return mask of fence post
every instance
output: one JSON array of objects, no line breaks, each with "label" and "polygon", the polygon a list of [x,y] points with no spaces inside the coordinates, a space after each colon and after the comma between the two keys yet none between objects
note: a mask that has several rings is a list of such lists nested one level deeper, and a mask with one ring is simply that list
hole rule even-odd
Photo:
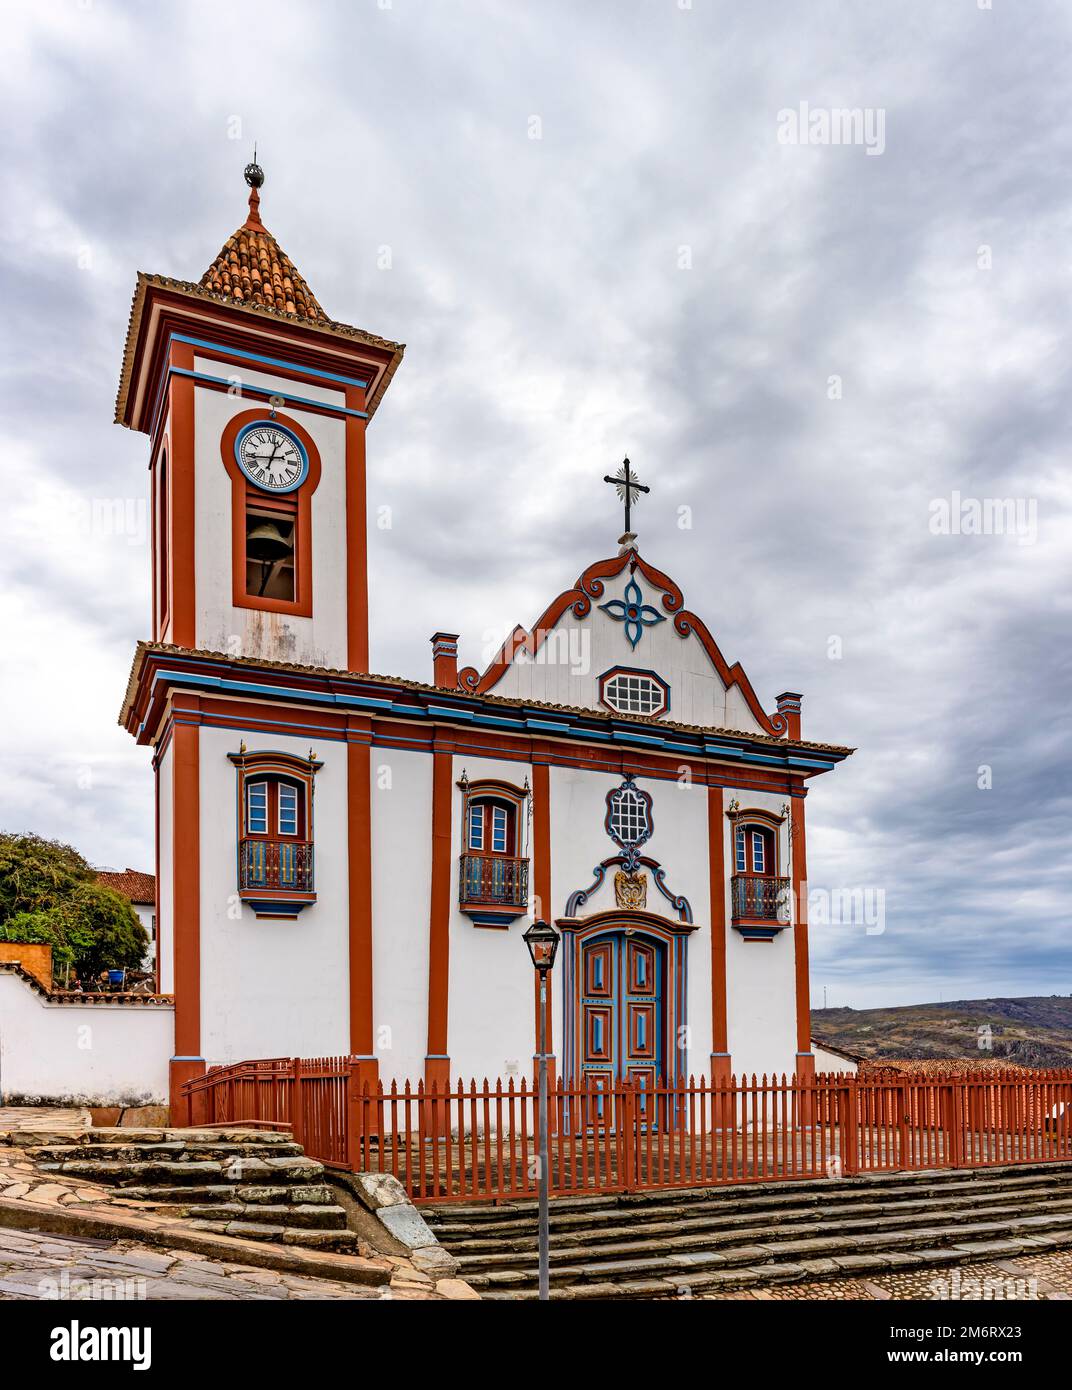
[{"label": "fence post", "polygon": [[898,1110],[897,1118],[898,1134],[898,1160],[897,1167],[902,1170],[911,1168],[911,1153],[908,1114],[908,1094],[909,1084],[905,1082],[899,1082],[896,1087]]},{"label": "fence post", "polygon": [[841,1114],[840,1129],[842,1174],[846,1176],[855,1175],[859,1170],[858,1080],[855,1074],[849,1074],[839,1098]]},{"label": "fence post", "polygon": [[292,1137],[295,1142],[304,1145],[304,1117],[301,1087],[301,1078],[302,1064],[300,1058],[291,1058],[292,1080],[290,1114]]},{"label": "fence post", "polygon": [[637,1134],[635,1093],[632,1082],[627,1079],[622,1081],[622,1119],[623,1151],[622,1156],[625,1191],[632,1191],[636,1189],[637,1175],[636,1153],[637,1145]]},{"label": "fence post", "polygon": [[963,1167],[965,1163],[965,1086],[959,1082],[953,1082],[950,1087],[948,1126],[947,1133],[949,1145],[949,1154],[951,1167]]},{"label": "fence post", "polygon": [[346,1141],[345,1146],[346,1162],[349,1169],[354,1172],[361,1171],[361,1138],[364,1119],[359,1091],[359,1065],[352,1057],[348,1059],[347,1070]]}]

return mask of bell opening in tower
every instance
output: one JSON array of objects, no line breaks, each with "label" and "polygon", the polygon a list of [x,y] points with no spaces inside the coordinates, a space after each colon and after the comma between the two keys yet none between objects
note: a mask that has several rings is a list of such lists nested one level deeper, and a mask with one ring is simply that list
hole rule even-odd
[{"label": "bell opening in tower", "polygon": [[251,596],[293,603],[296,596],[295,552],[296,505],[292,502],[274,499],[261,501],[247,501],[245,526],[246,546],[246,593]]}]

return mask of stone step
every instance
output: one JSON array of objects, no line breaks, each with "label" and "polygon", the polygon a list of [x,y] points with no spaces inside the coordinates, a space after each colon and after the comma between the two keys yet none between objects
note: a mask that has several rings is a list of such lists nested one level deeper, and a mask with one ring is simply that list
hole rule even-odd
[{"label": "stone step", "polygon": [[[818,1226],[823,1229],[865,1227],[895,1220],[904,1224],[931,1216],[959,1212],[1012,1214],[1044,1204],[1047,1210],[1072,1212],[1072,1190],[1060,1190],[1052,1196],[1049,1188],[1020,1188],[1013,1191],[919,1198],[892,1203],[856,1202],[826,1207],[809,1205],[767,1214],[763,1228],[769,1238],[789,1238],[793,1232]],[[711,1239],[756,1225],[755,1212],[731,1213],[721,1209],[714,1211],[677,1208],[687,1213],[666,1221],[649,1212],[641,1220],[622,1220],[628,1213],[608,1212],[602,1224],[592,1225],[589,1213],[583,1226],[551,1224],[551,1249],[574,1243],[597,1245],[632,1239],[675,1240],[708,1232]],[[458,1258],[531,1251],[537,1244],[536,1220],[527,1221],[522,1231],[491,1235],[458,1239],[451,1236],[447,1228],[439,1225],[436,1232]]]},{"label": "stone step", "polygon": [[[996,1209],[986,1208],[956,1212],[902,1213],[896,1210],[884,1216],[841,1221],[815,1221],[783,1227],[728,1227],[670,1235],[645,1225],[621,1232],[617,1241],[595,1244],[589,1241],[573,1245],[560,1241],[551,1245],[552,1254],[560,1261],[592,1261],[627,1257],[665,1251],[720,1250],[742,1246],[768,1248],[777,1259],[785,1252],[809,1249],[822,1254],[844,1239],[871,1242],[889,1237],[891,1245],[908,1242],[916,1231],[930,1238],[937,1227],[959,1230],[974,1226],[1001,1231],[1017,1230],[1026,1223],[1050,1222],[1056,1228],[1067,1229],[1072,1239],[1072,1201],[1059,1209],[1030,1203]],[[463,1269],[488,1272],[494,1269],[529,1268],[534,1260],[535,1240],[527,1250],[492,1253],[464,1253],[456,1246],[448,1247]]]},{"label": "stone step", "polygon": [[29,1152],[34,1161],[59,1162],[79,1160],[120,1162],[209,1160],[222,1161],[245,1157],[271,1160],[282,1157],[305,1157],[301,1146],[293,1143],[264,1145],[254,1143],[222,1142],[207,1142],[185,1143],[177,1141],[151,1143],[139,1142],[132,1143],[83,1143],[64,1145],[48,1145]]},{"label": "stone step", "polygon": [[159,1186],[124,1186],[123,1197],[163,1204],[189,1205],[192,1201],[202,1205],[236,1201],[261,1204],[295,1203],[319,1205],[334,1205],[335,1199],[332,1189],[325,1184],[257,1185],[246,1186],[231,1183]]},{"label": "stone step", "polygon": [[[1031,1186],[1072,1193],[1072,1166],[1061,1163],[1017,1168],[966,1170],[929,1170],[914,1174],[876,1175],[825,1182],[821,1180],[773,1184],[728,1185],[693,1189],[663,1189],[633,1194],[553,1198],[551,1208],[551,1230],[582,1226],[606,1211],[634,1220],[656,1212],[667,1218],[702,1207],[709,1211],[774,1211],[781,1208],[857,1201],[871,1194],[885,1205],[903,1196],[972,1195],[982,1192],[1003,1192]],[[528,1200],[503,1204],[454,1204],[424,1207],[425,1217],[442,1239],[526,1229],[536,1219],[537,1203]]]},{"label": "stone step", "polygon": [[289,1130],[279,1131],[252,1129],[236,1126],[224,1128],[139,1128],[105,1127],[87,1129],[72,1135],[56,1136],[53,1142],[74,1142],[98,1144],[118,1143],[125,1144],[149,1142],[216,1143],[233,1143],[254,1144],[261,1148],[295,1143]]},{"label": "stone step", "polygon": [[347,1219],[345,1209],[334,1205],[296,1204],[258,1204],[238,1202],[217,1204],[176,1206],[173,1214],[187,1216],[193,1219],[230,1222],[237,1220],[282,1227],[347,1230]]},{"label": "stone step", "polygon": [[[882,1256],[894,1264],[916,1261],[920,1250],[960,1248],[967,1242],[1001,1256],[1041,1248],[1038,1238],[1053,1234],[1051,1244],[1068,1243],[1072,1226],[1067,1215],[1019,1217],[1014,1231],[1004,1222],[965,1222],[863,1235],[844,1234],[794,1241],[691,1250],[652,1243],[651,1253],[602,1251],[596,1259],[588,1249],[559,1253],[550,1270],[551,1283],[558,1286],[592,1283],[610,1283],[655,1277],[679,1280],[679,1276],[736,1269],[766,1269],[770,1275],[780,1265],[795,1273],[800,1267],[799,1261],[833,1261],[834,1267],[843,1271],[852,1267],[852,1257]],[[524,1268],[474,1267],[463,1261],[461,1268],[465,1279],[476,1289],[521,1289],[535,1284],[537,1272],[532,1257]]]},{"label": "stone step", "polygon": [[[1068,1243],[1064,1235],[1038,1235],[1028,1241],[1015,1238],[977,1242],[968,1240],[948,1247],[922,1248],[907,1252],[882,1252],[752,1267],[745,1266],[692,1273],[587,1282],[551,1286],[551,1301],[689,1298],[697,1294],[728,1292],[745,1288],[762,1288],[791,1282],[863,1277],[912,1269],[934,1269],[936,1278],[946,1266],[1011,1258],[1025,1254],[1040,1254]],[[534,1280],[530,1286],[480,1288],[481,1298],[490,1301],[536,1300],[539,1294]]]},{"label": "stone step", "polygon": [[302,1246],[307,1248],[336,1251],[352,1251],[357,1247],[358,1239],[356,1233],[344,1229],[336,1230],[320,1230],[291,1227],[276,1223],[258,1222],[240,1219],[226,1221],[205,1219],[193,1219],[188,1224],[193,1228],[213,1233],[269,1242]]},{"label": "stone step", "polygon": [[324,1166],[315,1160],[294,1156],[251,1158],[238,1156],[228,1160],[147,1161],[126,1163],[116,1160],[70,1160],[37,1164],[39,1171],[60,1173],[111,1185],[140,1185],[202,1183],[218,1183],[224,1178],[245,1184],[293,1182],[316,1183],[324,1176]]}]

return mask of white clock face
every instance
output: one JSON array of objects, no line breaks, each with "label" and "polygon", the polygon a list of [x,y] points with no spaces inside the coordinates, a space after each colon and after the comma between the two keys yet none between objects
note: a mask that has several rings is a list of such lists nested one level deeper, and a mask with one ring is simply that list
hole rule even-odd
[{"label": "white clock face", "polygon": [[245,476],[258,487],[270,492],[284,492],[293,490],[303,481],[307,468],[304,452],[290,432],[269,422],[248,428],[239,438],[237,452],[238,462]]}]

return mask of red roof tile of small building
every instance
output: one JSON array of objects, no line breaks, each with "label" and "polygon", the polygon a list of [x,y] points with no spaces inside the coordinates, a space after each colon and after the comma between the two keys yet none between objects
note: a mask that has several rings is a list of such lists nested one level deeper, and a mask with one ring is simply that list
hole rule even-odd
[{"label": "red roof tile of small building", "polygon": [[957,1076],[973,1072],[1003,1072],[1029,1076],[1036,1070],[998,1057],[973,1056],[957,1058],[894,1059],[888,1058],[863,1058],[859,1064],[859,1074],[862,1078],[901,1075],[932,1077]]},{"label": "red roof tile of small building", "polygon": [[135,904],[147,905],[155,903],[156,891],[155,875],[128,868],[122,871],[98,871],[97,878],[99,883],[122,894]]},{"label": "red roof tile of small building", "polygon": [[227,241],[199,282],[201,287],[239,302],[256,304],[311,321],[329,323],[330,319],[318,302],[308,284],[262,222],[259,213],[259,193],[254,187],[250,194],[248,219]]}]

